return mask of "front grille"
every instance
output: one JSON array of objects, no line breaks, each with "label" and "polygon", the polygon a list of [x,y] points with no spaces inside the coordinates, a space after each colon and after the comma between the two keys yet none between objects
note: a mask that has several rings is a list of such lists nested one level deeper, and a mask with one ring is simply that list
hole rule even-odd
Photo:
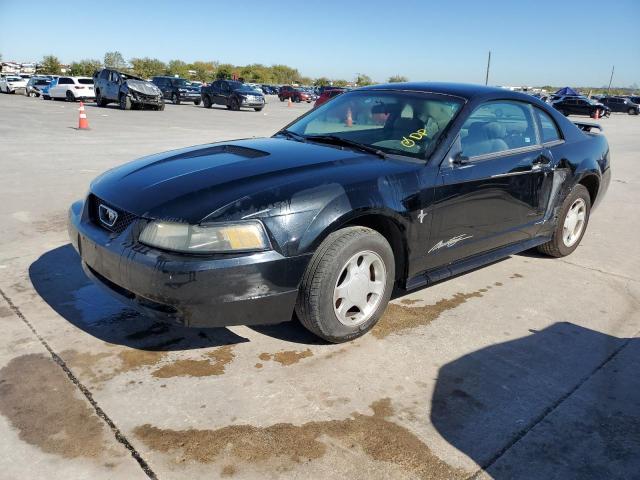
[{"label": "front grille", "polygon": [[[89,216],[93,223],[105,229],[114,233],[122,233],[132,222],[138,218],[137,216],[114,206],[100,199],[91,193],[88,198],[89,206]],[[108,226],[100,220],[99,211],[99,206],[101,204],[117,212],[118,218],[113,226]]]}]

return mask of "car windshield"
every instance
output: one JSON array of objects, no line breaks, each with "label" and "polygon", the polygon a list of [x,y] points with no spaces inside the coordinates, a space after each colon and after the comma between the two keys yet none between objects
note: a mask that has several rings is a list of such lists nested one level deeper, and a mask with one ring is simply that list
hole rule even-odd
[{"label": "car windshield", "polygon": [[7,77],[7,81],[21,81],[22,79],[23,78],[15,77]]},{"label": "car windshield", "polygon": [[177,79],[173,79],[172,83],[173,83],[174,86],[179,87],[185,87],[191,85],[186,80],[179,78]]},{"label": "car windshield", "polygon": [[50,82],[50,80],[39,80],[35,81],[35,84],[39,86],[44,85],[48,85]]},{"label": "car windshield", "polygon": [[460,99],[443,95],[414,92],[371,90],[364,90],[345,93],[324,104],[289,126],[286,130],[302,137],[307,141],[313,141],[314,137],[332,137],[373,148],[387,154],[394,154],[419,158],[426,158],[439,138],[460,109],[464,102]]},{"label": "car windshield", "polygon": [[245,89],[250,89],[250,87],[240,82],[236,81],[227,81],[227,85],[228,84],[230,89],[232,90]]}]

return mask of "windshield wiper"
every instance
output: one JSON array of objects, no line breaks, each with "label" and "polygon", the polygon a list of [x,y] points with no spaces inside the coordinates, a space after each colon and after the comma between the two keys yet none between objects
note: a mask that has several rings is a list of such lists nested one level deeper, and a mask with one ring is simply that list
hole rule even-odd
[{"label": "windshield wiper", "polygon": [[276,132],[276,135],[283,135],[289,138],[297,141],[304,142],[306,141],[306,137],[286,129],[279,130],[281,131]]},{"label": "windshield wiper", "polygon": [[315,135],[313,136],[307,136],[306,139],[308,140],[321,142],[335,145],[339,145],[349,147],[373,154],[381,158],[386,159],[387,155],[382,151],[374,147],[373,147],[336,136],[334,135]]}]

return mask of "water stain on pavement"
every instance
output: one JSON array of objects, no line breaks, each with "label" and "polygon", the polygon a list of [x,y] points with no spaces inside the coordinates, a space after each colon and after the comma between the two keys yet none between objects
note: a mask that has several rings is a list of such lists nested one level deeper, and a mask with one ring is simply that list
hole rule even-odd
[{"label": "water stain on pavement", "polygon": [[228,346],[220,347],[212,351],[205,354],[208,359],[198,360],[188,359],[178,360],[162,366],[153,372],[151,375],[157,378],[168,378],[182,376],[200,377],[225,374],[225,366],[229,363],[236,357],[232,350],[232,346]]},{"label": "water stain on pavement", "polygon": [[[423,479],[449,479],[464,478],[468,473],[448,465],[433,454],[427,445],[407,429],[389,420],[394,413],[390,400],[386,397],[371,404],[373,415],[366,415],[355,412],[348,419],[308,422],[298,426],[288,423],[281,423],[266,427],[258,427],[250,425],[233,425],[214,430],[177,430],[163,429],[147,424],[136,427],[133,433],[148,447],[159,452],[176,454],[176,462],[189,461],[204,463],[214,462],[223,453],[234,457],[240,462],[276,465],[279,470],[296,465],[319,459],[327,453],[329,446],[322,441],[322,437],[330,437],[355,455],[362,452],[375,461],[388,462]],[[352,461],[351,455],[345,461]]]},{"label": "water stain on pavement", "polygon": [[304,358],[311,357],[313,354],[309,348],[303,351],[283,351],[277,352],[273,354],[269,353],[261,353],[258,358],[263,361],[268,361],[272,360],[279,363],[284,366],[288,366],[298,362]]},{"label": "water stain on pavement", "polygon": [[444,312],[455,308],[472,298],[477,298],[482,297],[486,289],[467,293],[456,293],[451,297],[440,300],[434,304],[418,307],[407,307],[391,303],[388,306],[383,316],[370,332],[378,339],[382,339],[392,334],[401,332],[421,326],[427,325],[436,319]]},{"label": "water stain on pavement", "polygon": [[56,363],[48,357],[41,354],[28,354],[13,359],[0,370],[0,413],[5,416],[17,431],[21,440],[37,447],[46,452],[68,458],[84,457],[99,458],[105,450],[103,424],[86,401],[77,392],[75,387]]}]

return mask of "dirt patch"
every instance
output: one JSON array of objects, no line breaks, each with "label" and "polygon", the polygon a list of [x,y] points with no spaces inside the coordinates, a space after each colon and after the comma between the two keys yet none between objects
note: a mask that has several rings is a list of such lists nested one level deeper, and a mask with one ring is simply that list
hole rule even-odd
[{"label": "dirt patch", "polygon": [[224,477],[230,477],[234,475],[237,471],[237,469],[232,465],[225,465],[222,470],[221,472],[221,476]]},{"label": "dirt patch", "polygon": [[420,303],[420,300],[408,299],[404,299],[400,301],[401,304],[411,306],[409,305],[413,305],[417,303]]},{"label": "dirt patch", "polygon": [[524,276],[518,273],[515,273],[509,278],[514,279],[524,278]]},{"label": "dirt patch", "polygon": [[360,450],[373,460],[391,463],[424,479],[452,479],[466,477],[466,472],[453,468],[435,456],[419,438],[405,428],[387,420],[394,413],[389,398],[375,401],[371,406],[373,415],[365,415],[355,412],[348,419],[310,422],[298,426],[288,423],[281,423],[266,427],[257,427],[250,425],[233,425],[214,430],[177,430],[161,429],[148,424],[136,427],[133,433],[148,447],[160,452],[177,454],[176,461],[214,462],[221,453],[232,456],[241,462],[266,464],[276,462],[276,468],[286,468],[290,465],[312,461],[323,457],[329,448],[321,439],[325,436],[330,437],[355,453]]},{"label": "dirt patch", "polygon": [[9,308],[4,306],[0,306],[0,318],[7,318],[12,316],[13,314],[13,312]]},{"label": "dirt patch", "polygon": [[387,308],[383,316],[371,332],[376,338],[381,339],[389,335],[429,324],[444,312],[455,308],[472,298],[478,298],[483,296],[483,292],[487,289],[482,290],[469,293],[456,293],[452,297],[443,299],[433,304],[420,307],[407,307],[400,305],[390,303]]},{"label": "dirt patch", "polygon": [[106,352],[94,354],[86,352],[80,352],[73,350],[64,350],[60,355],[75,374],[84,381],[88,380],[94,383],[102,382],[111,378],[116,375],[111,372],[105,371],[105,367],[99,364],[106,358],[110,358],[114,355]]},{"label": "dirt patch", "polygon": [[35,446],[48,453],[59,455],[66,458],[84,457],[99,458],[105,449],[104,436],[104,425],[87,402],[80,396],[75,387],[61,369],[50,358],[40,354],[30,354],[14,358],[0,370],[0,413],[5,416],[18,432],[21,440]]},{"label": "dirt patch", "polygon": [[303,351],[281,351],[273,354],[267,353],[263,353],[259,355],[259,359],[263,361],[268,361],[272,360],[277,362],[285,366],[291,365],[298,362],[304,358],[313,356],[311,349],[307,349]]},{"label": "dirt patch", "polygon": [[153,366],[162,360],[167,356],[166,352],[156,351],[148,351],[132,349],[119,351],[118,356],[121,362],[121,366],[113,373],[118,374],[138,369],[147,366]]},{"label": "dirt patch", "polygon": [[151,375],[157,378],[166,378],[182,376],[205,377],[203,376],[222,375],[225,371],[225,367],[234,359],[235,355],[232,351],[232,346],[224,346],[207,353],[207,359],[199,360],[186,359],[184,360],[178,360],[163,366],[154,371]]},{"label": "dirt patch", "polygon": [[128,349],[117,352],[104,352],[98,353],[80,352],[73,350],[64,350],[60,355],[73,371],[77,372],[80,377],[84,380],[88,380],[95,384],[101,383],[111,379],[120,374],[135,370],[147,366],[155,365],[166,357],[166,352],[145,351],[132,349]]}]

